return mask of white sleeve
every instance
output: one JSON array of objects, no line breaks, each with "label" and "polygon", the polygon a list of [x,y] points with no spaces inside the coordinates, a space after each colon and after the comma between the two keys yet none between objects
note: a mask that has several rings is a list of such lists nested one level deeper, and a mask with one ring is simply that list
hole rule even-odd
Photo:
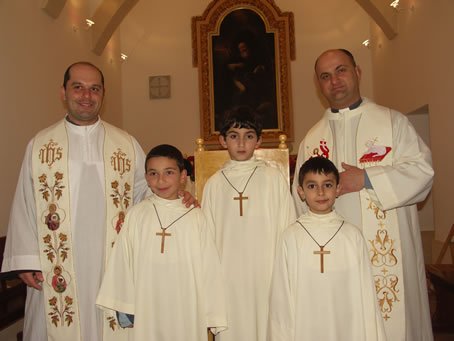
[{"label": "white sleeve", "polygon": [[275,262],[271,286],[270,297],[270,305],[268,325],[268,333],[267,341],[285,341],[294,340],[295,324],[295,299],[292,293],[292,288],[291,277],[289,273],[288,254],[288,250],[285,238],[282,238],[279,245]]},{"label": "white sleeve", "polygon": [[387,210],[414,204],[425,199],[430,190],[432,185],[434,172],[432,166],[431,153],[429,149],[417,134],[414,128],[405,116],[397,112],[393,111],[392,113],[394,149],[393,158],[393,165],[385,166],[376,166],[367,168],[367,173],[374,190],[368,190],[374,200],[381,210]]},{"label": "white sleeve", "polygon": [[22,165],[14,197],[10,214],[4,258],[1,271],[6,272],[18,270],[41,270],[40,263],[36,211],[33,185],[31,156],[33,147],[33,140],[28,144]]},{"label": "white sleeve", "polygon": [[303,153],[304,140],[300,143],[294,174],[292,185],[292,194],[296,210],[296,214],[298,218],[300,216],[307,211],[307,208],[305,204],[301,199],[298,194],[297,189],[299,185],[298,180],[299,175],[299,171],[301,167],[305,160],[304,159],[304,151]]}]

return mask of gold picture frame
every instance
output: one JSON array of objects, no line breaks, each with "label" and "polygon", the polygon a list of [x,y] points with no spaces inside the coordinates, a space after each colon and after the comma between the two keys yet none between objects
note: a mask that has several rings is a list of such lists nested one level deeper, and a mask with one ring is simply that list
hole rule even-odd
[{"label": "gold picture frame", "polygon": [[219,127],[226,112],[233,107],[239,105],[249,105],[261,116],[264,127],[262,137],[264,142],[279,142],[279,135],[284,134],[288,137],[288,141],[294,141],[290,64],[290,60],[295,60],[294,18],[292,12],[281,12],[273,0],[214,0],[207,7],[202,15],[192,18],[193,65],[199,69],[200,128],[202,137],[206,144],[218,144]]}]

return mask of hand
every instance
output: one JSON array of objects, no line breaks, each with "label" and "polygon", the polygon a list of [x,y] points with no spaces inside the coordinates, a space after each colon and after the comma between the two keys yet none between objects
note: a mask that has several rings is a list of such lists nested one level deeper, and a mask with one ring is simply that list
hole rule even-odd
[{"label": "hand", "polygon": [[340,182],[341,188],[339,196],[349,193],[354,192],[358,192],[364,188],[365,184],[364,174],[364,170],[354,166],[346,164],[347,163],[342,162],[342,167],[346,170],[340,173]]},{"label": "hand", "polygon": [[41,283],[44,281],[43,276],[41,272],[26,272],[18,275],[18,276],[27,286],[32,287],[36,289],[41,291],[42,290]]},{"label": "hand", "polygon": [[182,201],[188,209],[191,205],[194,205],[194,207],[200,207],[199,203],[198,202],[189,192],[185,191],[179,191],[178,195],[180,196],[178,197],[183,197],[183,199]]}]

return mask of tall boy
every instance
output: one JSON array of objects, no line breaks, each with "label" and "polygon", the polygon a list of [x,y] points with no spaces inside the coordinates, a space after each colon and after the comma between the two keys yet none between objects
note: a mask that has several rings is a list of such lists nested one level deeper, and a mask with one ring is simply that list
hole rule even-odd
[{"label": "tall boy", "polygon": [[269,304],[268,305],[269,291],[276,246],[282,231],[295,220],[294,206],[287,183],[279,170],[266,166],[264,162],[254,159],[253,152],[261,143],[261,125],[249,107],[241,106],[231,112],[221,130],[219,140],[222,146],[228,150],[231,159],[207,181],[203,194],[202,207],[214,230],[215,241],[219,252],[226,282],[228,305],[229,329],[215,339],[222,341],[248,341],[266,341],[266,334]]},{"label": "tall boy", "polygon": [[133,207],[127,215],[108,264],[97,300],[97,305],[120,312],[134,315],[134,340],[182,340],[199,341],[207,338],[207,328],[211,328],[214,333],[224,330],[227,324],[223,283],[218,255],[204,216],[199,208],[186,208],[178,197],[179,186],[184,183],[186,175],[182,154],[175,147],[168,145],[161,145],[152,149],[146,158],[146,178],[148,185],[154,194],[139,204]]},{"label": "tall boy", "polygon": [[277,253],[270,298],[269,341],[320,340],[355,341],[386,340],[382,319],[379,313],[365,241],[359,229],[347,222],[333,210],[335,200],[341,189],[338,171],[332,162],[325,158],[315,157],[305,162],[300,170],[298,192],[301,200],[305,200],[309,210],[284,232]]}]

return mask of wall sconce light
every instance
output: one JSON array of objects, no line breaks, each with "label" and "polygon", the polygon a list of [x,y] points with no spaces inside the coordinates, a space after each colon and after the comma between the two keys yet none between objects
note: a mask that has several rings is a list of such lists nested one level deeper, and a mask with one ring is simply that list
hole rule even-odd
[{"label": "wall sconce light", "polygon": [[399,5],[400,0],[394,0],[391,4],[390,2],[390,6],[396,9]]},{"label": "wall sconce light", "polygon": [[369,47],[370,43],[370,41],[371,40],[367,39],[363,41],[362,44],[363,45],[366,47]]},{"label": "wall sconce light", "polygon": [[122,60],[123,61],[125,61],[128,57],[126,54],[122,53],[121,52],[120,57]]},{"label": "wall sconce light", "polygon": [[92,27],[95,23],[95,22],[89,19],[84,20],[86,21],[86,24],[88,28]]}]

